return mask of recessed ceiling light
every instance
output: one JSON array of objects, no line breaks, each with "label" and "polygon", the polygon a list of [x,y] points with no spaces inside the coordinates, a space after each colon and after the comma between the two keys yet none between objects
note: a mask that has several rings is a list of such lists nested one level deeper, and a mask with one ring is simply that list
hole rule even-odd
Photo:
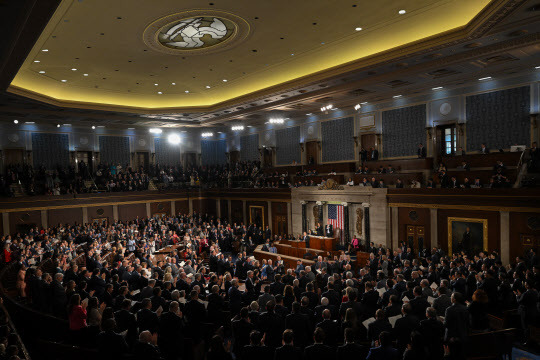
[{"label": "recessed ceiling light", "polygon": [[488,77],[479,78],[478,80],[480,81],[489,80],[493,77],[488,76]]},{"label": "recessed ceiling light", "polygon": [[400,12],[397,12],[401,15],[405,14],[406,12],[406,10],[402,10],[404,9],[398,11]]},{"label": "recessed ceiling light", "polygon": [[60,81],[63,82],[64,82],[64,83],[68,81],[64,79]]},{"label": "recessed ceiling light", "polygon": [[223,79],[223,82],[227,82],[227,79]]},{"label": "recessed ceiling light", "polygon": [[173,82],[172,85],[176,85],[177,84]]},{"label": "recessed ceiling light", "polygon": [[93,126],[90,128],[94,129],[97,127]]},{"label": "recessed ceiling light", "polygon": [[16,124],[17,124],[20,122],[17,120],[12,121]]},{"label": "recessed ceiling light", "polygon": [[34,60],[34,63],[40,63],[40,61],[38,60]]},{"label": "recessed ceiling light", "polygon": [[401,95],[395,95],[397,96],[393,96],[393,98],[399,98],[403,96]]},{"label": "recessed ceiling light", "polygon": [[86,73],[82,75],[86,77],[90,75]]},{"label": "recessed ceiling light", "polygon": [[162,93],[163,92],[159,92],[157,93],[161,95]]},{"label": "recessed ceiling light", "polygon": [[360,31],[363,30],[362,27],[356,27],[355,29],[356,31]]},{"label": "recessed ceiling light", "polygon": [[42,49],[43,52],[47,52],[50,50],[46,49]]},{"label": "recessed ceiling light", "polygon": [[43,71],[39,71],[40,74],[44,74],[47,72]]},{"label": "recessed ceiling light", "polygon": [[25,124],[34,124],[36,123],[31,121],[29,122],[25,122]]},{"label": "recessed ceiling light", "polygon": [[444,88],[441,86],[437,87],[432,88],[432,90],[439,90]]},{"label": "recessed ceiling light", "polygon": [[189,90],[186,90],[185,93],[189,93]]},{"label": "recessed ceiling light", "polygon": [[70,69],[73,71],[77,71],[77,69],[75,68]]},{"label": "recessed ceiling light", "polygon": [[211,87],[207,85],[206,88],[208,89],[212,88]]}]

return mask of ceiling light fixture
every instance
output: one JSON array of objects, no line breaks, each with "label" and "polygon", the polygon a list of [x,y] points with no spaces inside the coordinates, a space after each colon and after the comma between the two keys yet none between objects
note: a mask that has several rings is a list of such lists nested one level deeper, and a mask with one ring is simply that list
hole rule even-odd
[{"label": "ceiling light fixture", "polygon": [[435,91],[436,90],[440,90],[444,88],[441,86],[437,87],[435,87],[431,89]]},{"label": "ceiling light fixture", "polygon": [[354,108],[356,111],[360,109],[361,107],[361,105],[360,104],[356,104],[354,107]]},{"label": "ceiling light fixture", "polygon": [[401,95],[395,95],[397,96],[393,96],[393,98],[399,98],[403,96]]},{"label": "ceiling light fixture", "polygon": [[201,136],[206,138],[207,137],[212,137],[213,135],[213,133],[211,132],[204,132],[206,133],[202,133]]},{"label": "ceiling light fixture", "polygon": [[400,12],[397,12],[401,15],[405,14],[406,12],[406,10],[402,10],[404,9],[398,11]]},{"label": "ceiling light fixture", "polygon": [[181,139],[179,135],[175,134],[170,134],[167,139],[170,144],[177,145],[181,142]]},{"label": "ceiling light fixture", "polygon": [[270,120],[269,118],[269,123],[272,124],[282,124],[284,123],[284,119],[282,118],[271,118]]},{"label": "ceiling light fixture", "polygon": [[478,79],[479,81],[483,81],[492,79],[492,77],[490,76],[486,76],[488,77],[483,77]]},{"label": "ceiling light fixture", "polygon": [[20,123],[19,122],[19,121],[15,119],[13,122],[16,124]]},{"label": "ceiling light fixture", "polygon": [[242,131],[244,130],[244,126],[240,125],[236,126],[232,126],[232,131]]},{"label": "ceiling light fixture", "polygon": [[155,134],[161,134],[162,132],[162,130],[158,128],[153,128],[149,129],[149,132]]},{"label": "ceiling light fixture", "polygon": [[356,31],[360,31],[364,29],[361,27],[356,27],[355,29]]}]

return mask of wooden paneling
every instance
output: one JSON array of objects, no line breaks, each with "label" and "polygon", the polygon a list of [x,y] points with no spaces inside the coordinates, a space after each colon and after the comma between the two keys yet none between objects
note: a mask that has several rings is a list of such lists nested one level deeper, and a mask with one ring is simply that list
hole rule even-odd
[{"label": "wooden paneling", "polygon": [[359,174],[355,174],[353,178],[355,185],[361,184],[365,177],[370,183],[373,176],[377,181],[382,180],[387,185],[395,185],[397,179],[401,179],[401,180],[405,187],[409,187],[414,179],[422,184],[423,177],[422,173],[418,172],[419,173],[403,173],[381,174],[365,174],[367,175]]},{"label": "wooden paneling", "polygon": [[120,221],[128,222],[136,219],[137,218],[142,219],[147,217],[146,208],[146,204],[143,203],[139,204],[119,205],[118,208],[118,216]]},{"label": "wooden paneling", "polygon": [[[540,238],[540,214],[536,213],[518,213],[510,212],[510,262],[514,262],[516,257],[523,255],[525,251],[528,251],[529,247],[524,247],[522,241],[522,235],[530,235],[535,236],[537,240]],[[536,245],[537,251],[540,246],[540,240],[538,240]]]},{"label": "wooden paneling", "polygon": [[238,200],[232,200],[231,205],[231,219],[233,223],[237,223],[238,224],[242,222],[243,222],[243,205],[242,201]]},{"label": "wooden paneling", "polygon": [[439,245],[444,251],[448,251],[448,218],[451,217],[465,218],[486,219],[488,220],[488,251],[496,250],[500,252],[500,219],[498,211],[482,211],[443,209],[439,209],[437,215],[438,237]]},{"label": "wooden paneling", "polygon": [[9,214],[10,233],[15,234],[20,231],[26,231],[33,227],[41,228],[41,211],[23,211],[21,212],[14,212]]},{"label": "wooden paneling", "polygon": [[166,215],[170,215],[171,207],[170,201],[165,201],[161,202],[156,202],[150,203],[151,215],[154,216],[154,214],[161,214],[165,213]]},{"label": "wooden paneling", "polygon": [[175,201],[175,208],[176,214],[188,214],[189,212],[189,205],[188,200],[182,200],[178,201]]},{"label": "wooden paneling", "polygon": [[92,223],[93,219],[100,218],[106,218],[110,221],[108,222],[113,222],[114,218],[113,217],[113,209],[112,205],[107,205],[109,206],[104,206],[88,207],[88,221]]},{"label": "wooden paneling", "polygon": [[424,248],[428,248],[428,249],[432,247],[431,236],[430,237],[431,232],[430,209],[414,208],[410,208],[404,207],[398,209],[398,226],[399,230],[398,237],[400,244],[407,240],[407,225],[420,226],[424,226],[425,231],[424,242]]},{"label": "wooden paneling", "polygon": [[505,153],[493,152],[485,155],[479,154],[475,154],[460,156],[452,156],[442,157],[441,161],[446,165],[447,169],[456,168],[462,165],[463,161],[467,162],[471,168],[478,167],[493,167],[499,159],[507,166],[516,166],[518,163],[522,152],[509,152]]},{"label": "wooden paneling", "polygon": [[47,219],[49,227],[56,226],[59,224],[68,224],[72,225],[76,223],[81,225],[83,221],[82,208],[74,208],[72,209],[53,209],[47,211]]},{"label": "wooden paneling", "polygon": [[415,158],[417,159],[400,159],[388,160],[368,161],[365,165],[372,171],[377,171],[381,165],[386,168],[390,165],[397,171],[406,171],[419,170],[431,170],[433,167],[433,158],[427,158],[421,159]]}]

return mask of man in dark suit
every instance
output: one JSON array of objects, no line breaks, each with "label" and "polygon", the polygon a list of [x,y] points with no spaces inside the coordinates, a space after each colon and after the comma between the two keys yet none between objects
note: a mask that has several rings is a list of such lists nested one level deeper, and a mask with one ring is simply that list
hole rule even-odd
[{"label": "man in dark suit", "polygon": [[310,320],[308,316],[300,312],[301,307],[299,302],[294,302],[292,305],[292,313],[286,316],[286,328],[293,330],[294,342],[297,346],[304,347],[308,344],[309,340],[308,334],[311,332]]},{"label": "man in dark suit", "polygon": [[378,154],[379,156],[378,150],[373,147],[371,147],[370,150],[370,159],[371,161],[375,161],[378,160]]},{"label": "man in dark suit", "polygon": [[412,314],[412,308],[409,303],[405,303],[402,307],[402,311],[403,317],[396,320],[394,328],[394,336],[397,341],[397,345],[399,353],[402,354],[405,349],[410,341],[412,332],[419,328],[420,322],[418,318]]},{"label": "man in dark suit", "polygon": [[456,292],[451,295],[452,305],[445,311],[445,319],[444,323],[445,329],[444,342],[448,341],[453,338],[458,339],[463,345],[468,335],[470,324],[470,314],[467,308],[464,304],[464,297],[460,292]]},{"label": "man in dark suit", "polygon": [[302,357],[302,353],[300,349],[294,346],[293,341],[294,337],[293,330],[288,329],[283,332],[282,341],[283,345],[275,350],[274,360],[300,360]]},{"label": "man in dark suit", "polygon": [[345,340],[344,345],[338,347],[336,355],[337,355],[337,360],[349,360],[357,358],[358,359],[363,359],[366,357],[368,350],[367,348],[361,345],[355,343],[355,338],[356,334],[353,328],[346,328],[344,334],[344,338]]},{"label": "man in dark suit", "polygon": [[420,321],[420,332],[424,338],[424,342],[427,346],[429,353],[430,359],[443,359],[443,346],[442,339],[444,335],[444,326],[442,322],[438,320],[437,315],[437,311],[433,307],[429,307],[426,311],[426,315],[427,319]]},{"label": "man in dark suit", "polygon": [[326,335],[322,328],[317,328],[314,333],[314,344],[306,347],[304,351],[304,359],[315,360],[326,360],[330,359],[335,355],[331,348],[323,343]]},{"label": "man in dark suit", "polygon": [[426,149],[421,142],[418,146],[417,154],[418,158],[426,158],[427,154]]},{"label": "man in dark suit", "polygon": [[240,310],[240,319],[232,321],[232,329],[233,335],[235,340],[233,350],[237,356],[241,356],[241,352],[243,348],[249,344],[250,340],[250,334],[254,329],[254,325],[250,322],[249,315],[249,310],[246,306]]},{"label": "man in dark suit", "polygon": [[398,360],[398,350],[392,347],[392,335],[388,332],[382,331],[379,337],[379,346],[377,347],[371,348],[365,360]]}]

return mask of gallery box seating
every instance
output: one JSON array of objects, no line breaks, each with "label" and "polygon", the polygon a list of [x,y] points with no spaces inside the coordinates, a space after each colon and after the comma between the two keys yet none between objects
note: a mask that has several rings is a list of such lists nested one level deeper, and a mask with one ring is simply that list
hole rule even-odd
[{"label": "gallery box seating", "polygon": [[503,153],[497,152],[492,152],[489,154],[484,155],[480,154],[474,154],[459,156],[448,156],[442,157],[440,161],[446,166],[448,170],[457,168],[462,165],[463,160],[472,168],[483,168],[487,167],[492,168],[498,160],[501,160],[506,167],[514,167],[518,165],[522,152],[507,152]]},{"label": "gallery box seating", "polygon": [[361,184],[365,177],[369,182],[373,176],[377,181],[382,180],[387,185],[395,185],[397,179],[401,179],[405,187],[409,187],[413,180],[415,180],[422,183],[423,178],[423,174],[421,172],[417,172],[413,173],[403,173],[381,174],[355,174],[353,178],[355,185]]}]

